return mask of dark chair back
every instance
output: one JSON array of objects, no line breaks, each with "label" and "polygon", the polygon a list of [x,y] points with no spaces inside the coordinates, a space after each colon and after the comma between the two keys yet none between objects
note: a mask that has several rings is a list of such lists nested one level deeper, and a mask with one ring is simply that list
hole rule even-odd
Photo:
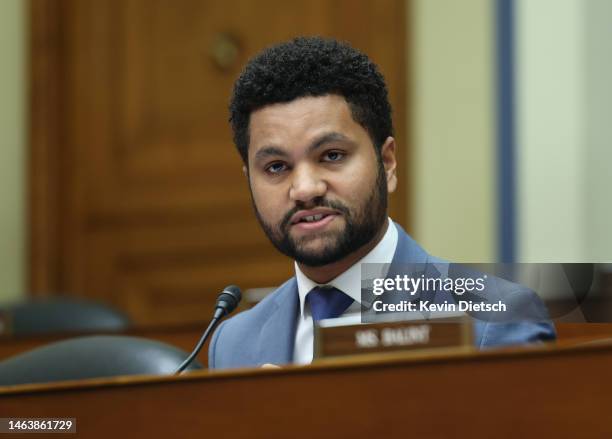
[{"label": "dark chair back", "polygon": [[63,297],[51,297],[42,299],[34,299],[9,305],[0,306],[0,311],[8,325],[4,332],[20,335],[26,335],[50,333],[109,331],[119,331],[130,327],[129,319],[124,314],[101,303],[79,299]]},{"label": "dark chair back", "polygon": [[[143,338],[123,336],[85,336],[52,343],[12,357],[0,362],[0,385],[11,385],[106,377],[125,375],[161,375],[172,374],[187,356],[185,352],[171,345]],[[202,369],[201,363],[195,362],[187,370]]]}]

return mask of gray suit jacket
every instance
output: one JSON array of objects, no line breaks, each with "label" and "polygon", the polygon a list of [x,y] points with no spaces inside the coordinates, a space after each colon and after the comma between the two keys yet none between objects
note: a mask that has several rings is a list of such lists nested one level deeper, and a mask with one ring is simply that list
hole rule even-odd
[{"label": "gray suit jacket", "polygon": [[[214,333],[209,349],[209,368],[218,368],[256,367],[266,363],[287,364],[292,362],[297,318],[299,311],[299,303],[296,279],[291,278],[254,307],[223,322]],[[503,298],[512,308],[531,316],[527,321],[495,322],[475,319],[473,329],[475,345],[480,348],[528,343],[555,339],[555,331],[543,304],[533,292],[519,285],[504,281]],[[391,266],[405,264],[434,264],[442,261],[426,253],[397,223],[398,241],[396,250]]]}]

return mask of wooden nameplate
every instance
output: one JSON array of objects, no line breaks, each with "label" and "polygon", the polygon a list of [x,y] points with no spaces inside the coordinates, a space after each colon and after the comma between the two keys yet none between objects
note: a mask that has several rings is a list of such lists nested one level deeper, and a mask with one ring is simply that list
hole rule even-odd
[{"label": "wooden nameplate", "polygon": [[359,316],[324,320],[315,325],[315,359],[377,353],[459,347],[472,347],[472,327],[469,317],[461,315],[446,315],[429,319],[384,321],[372,323],[360,323]]}]

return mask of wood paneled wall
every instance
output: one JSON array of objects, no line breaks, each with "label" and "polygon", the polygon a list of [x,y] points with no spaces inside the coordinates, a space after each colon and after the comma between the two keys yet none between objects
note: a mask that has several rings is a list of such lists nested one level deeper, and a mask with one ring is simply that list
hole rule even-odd
[{"label": "wood paneled wall", "polygon": [[233,282],[244,288],[276,285],[292,275],[292,262],[276,252],[261,231],[252,212],[247,183],[241,171],[241,163],[231,141],[227,105],[232,84],[248,58],[267,45],[306,33],[338,37],[365,51],[381,66],[389,85],[399,143],[400,189],[391,199],[391,216],[405,226],[407,217],[406,162],[406,56],[405,1],[327,0],[274,1],[206,0],[31,0],[30,202],[30,292],[42,295],[64,293],[104,300],[126,311],[136,322],[162,324],[206,319],[221,287]]}]

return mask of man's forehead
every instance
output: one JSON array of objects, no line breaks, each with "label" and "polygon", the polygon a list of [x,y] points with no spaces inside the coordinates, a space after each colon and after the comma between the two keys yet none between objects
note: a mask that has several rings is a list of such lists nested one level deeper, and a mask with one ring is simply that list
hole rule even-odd
[{"label": "man's forehead", "polygon": [[274,125],[285,125],[312,122],[330,121],[341,120],[347,117],[351,118],[350,110],[346,102],[343,97],[335,95],[327,95],[315,97],[301,97],[288,102],[270,104],[255,111],[251,114],[250,121],[251,127],[261,124]]},{"label": "man's forehead", "polygon": [[303,97],[287,103],[272,104],[257,110],[251,114],[249,127],[250,153],[255,153],[257,149],[273,144],[278,145],[296,141],[308,143],[317,137],[329,132],[339,132],[350,138],[350,132],[357,124],[353,121],[351,113],[347,103],[341,96],[332,95],[317,97]]}]

